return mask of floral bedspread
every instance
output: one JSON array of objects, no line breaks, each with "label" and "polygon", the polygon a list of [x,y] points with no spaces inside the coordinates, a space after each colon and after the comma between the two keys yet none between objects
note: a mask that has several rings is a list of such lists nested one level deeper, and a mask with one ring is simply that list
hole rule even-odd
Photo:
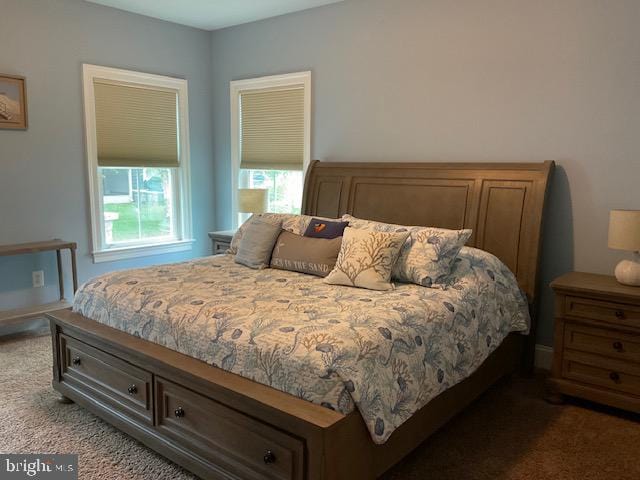
[{"label": "floral bedspread", "polygon": [[326,407],[347,413],[358,407],[375,443],[384,443],[396,428],[437,395],[470,375],[511,331],[527,332],[529,323],[527,304],[512,273],[496,258],[483,251],[465,247],[458,258],[452,274],[441,288],[428,288],[411,284],[398,284],[393,291],[373,291],[350,287],[326,285],[319,277],[274,269],[254,270],[234,263],[232,255],[213,256],[181,263],[109,273],[90,280],[76,294],[73,310],[94,320],[196,358],[218,367]]}]

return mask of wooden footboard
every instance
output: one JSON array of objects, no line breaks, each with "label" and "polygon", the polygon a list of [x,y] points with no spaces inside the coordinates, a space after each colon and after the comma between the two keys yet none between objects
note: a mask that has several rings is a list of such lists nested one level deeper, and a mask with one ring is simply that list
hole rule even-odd
[{"label": "wooden footboard", "polygon": [[201,361],[95,322],[67,309],[49,314],[53,346],[53,387],[64,396],[76,402],[156,451],[205,479],[372,480],[396,463],[502,376],[517,369],[524,337],[511,334],[504,342],[471,377],[437,397],[397,430],[385,445],[374,445],[358,411],[346,416],[212,366]]}]

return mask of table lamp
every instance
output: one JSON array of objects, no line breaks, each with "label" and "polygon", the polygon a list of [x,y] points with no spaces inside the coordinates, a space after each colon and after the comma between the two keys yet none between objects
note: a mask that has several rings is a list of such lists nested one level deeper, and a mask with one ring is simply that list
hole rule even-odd
[{"label": "table lamp", "polygon": [[615,276],[619,283],[632,286],[640,286],[640,210],[611,210],[610,215],[608,243],[609,248],[634,252],[632,260],[623,260],[615,267]]},{"label": "table lamp", "polygon": [[267,203],[268,189],[254,189],[242,188],[238,190],[238,212],[243,213],[265,213],[267,209]]}]

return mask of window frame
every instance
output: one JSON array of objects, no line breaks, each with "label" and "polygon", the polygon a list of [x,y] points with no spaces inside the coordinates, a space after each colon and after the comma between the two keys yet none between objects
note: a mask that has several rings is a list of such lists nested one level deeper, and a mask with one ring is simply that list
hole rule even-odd
[{"label": "window frame", "polygon": [[237,191],[239,187],[240,155],[240,96],[243,92],[268,88],[283,87],[303,86],[304,90],[304,142],[303,165],[303,181],[306,176],[306,172],[310,163],[311,141],[311,71],[298,72],[231,81],[230,86],[230,124],[231,142],[230,146],[231,160],[231,191],[232,229],[238,228],[238,216]]},{"label": "window frame", "polygon": [[[83,91],[85,122],[86,147],[89,187],[92,239],[92,254],[94,263],[119,260],[123,259],[191,250],[193,242],[192,233],[189,127],[188,102],[188,80],[165,76],[87,64],[83,64]],[[134,242],[109,248],[105,240],[103,195],[98,166],[94,82],[96,78],[142,87],[157,87],[175,90],[178,97],[178,143],[179,165],[174,174],[174,196],[177,233],[176,238],[165,241],[146,241]]]}]

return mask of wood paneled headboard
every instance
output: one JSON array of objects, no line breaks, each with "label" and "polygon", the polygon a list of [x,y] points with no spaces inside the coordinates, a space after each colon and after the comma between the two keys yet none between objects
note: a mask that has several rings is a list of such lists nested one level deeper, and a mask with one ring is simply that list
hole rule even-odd
[{"label": "wood paneled headboard", "polygon": [[548,182],[555,162],[531,163],[349,163],[314,161],[307,171],[302,209],[304,214],[336,218],[346,213],[362,218],[406,225],[434,226],[453,229],[472,228],[474,233],[467,244],[490,252],[497,256],[515,273],[521,287],[528,296],[530,303],[534,303],[537,296],[537,285],[543,213]]}]

